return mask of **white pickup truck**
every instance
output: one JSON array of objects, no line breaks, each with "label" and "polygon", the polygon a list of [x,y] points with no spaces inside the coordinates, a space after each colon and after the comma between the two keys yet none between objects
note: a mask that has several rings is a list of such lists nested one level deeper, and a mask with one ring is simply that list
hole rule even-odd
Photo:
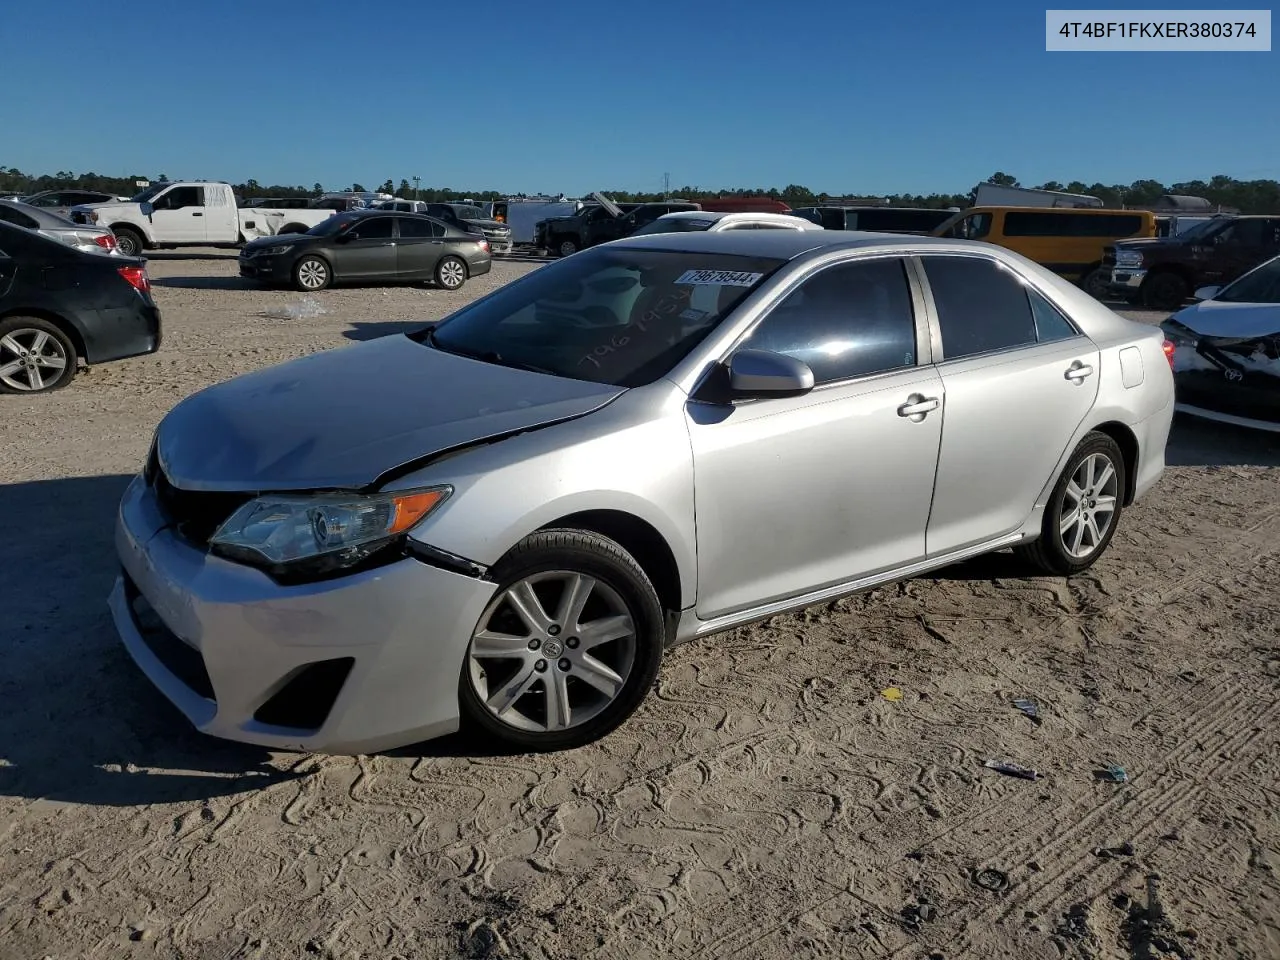
[{"label": "white pickup truck", "polygon": [[186,246],[236,246],[261,237],[304,232],[338,212],[332,209],[278,209],[257,207],[240,209],[230,183],[215,181],[157,182],[127,202],[107,202],[79,205],[72,208],[69,218],[76,222],[93,224],[110,229],[116,238],[119,251],[126,256],[140,255],[146,249]]}]

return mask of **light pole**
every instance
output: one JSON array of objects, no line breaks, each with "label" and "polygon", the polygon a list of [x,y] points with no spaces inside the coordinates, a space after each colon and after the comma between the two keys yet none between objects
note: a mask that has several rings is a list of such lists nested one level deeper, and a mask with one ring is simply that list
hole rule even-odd
[{"label": "light pole", "polygon": [[415,176],[412,177],[415,187],[414,199],[417,200],[419,199],[419,191],[420,177]]}]

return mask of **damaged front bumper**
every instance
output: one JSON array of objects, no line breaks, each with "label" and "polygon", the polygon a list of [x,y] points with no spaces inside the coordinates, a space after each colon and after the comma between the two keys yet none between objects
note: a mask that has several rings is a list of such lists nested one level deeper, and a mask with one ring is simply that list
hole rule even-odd
[{"label": "damaged front bumper", "polygon": [[1169,320],[1161,326],[1175,346],[1173,361],[1176,409],[1185,414],[1271,432],[1280,432],[1280,332],[1259,337],[1231,338],[1204,336],[1177,321]]}]

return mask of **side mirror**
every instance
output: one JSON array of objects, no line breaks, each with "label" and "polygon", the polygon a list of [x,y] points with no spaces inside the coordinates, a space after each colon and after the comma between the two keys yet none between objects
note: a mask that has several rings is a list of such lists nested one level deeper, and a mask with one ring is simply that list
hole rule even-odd
[{"label": "side mirror", "polygon": [[1212,300],[1222,289],[1220,285],[1210,285],[1196,289],[1193,295],[1193,299],[1197,301]]},{"label": "side mirror", "polygon": [[345,243],[359,238],[359,234],[356,230],[348,230],[340,233],[335,237],[335,241],[341,243]]},{"label": "side mirror", "polygon": [[729,358],[728,365],[730,388],[735,397],[781,397],[803,395],[814,388],[814,374],[807,364],[792,357],[766,350],[743,349],[736,352]]},{"label": "side mirror", "polygon": [[153,213],[155,209],[154,205],[149,201],[144,201],[139,204],[141,214],[144,216],[150,217]]}]

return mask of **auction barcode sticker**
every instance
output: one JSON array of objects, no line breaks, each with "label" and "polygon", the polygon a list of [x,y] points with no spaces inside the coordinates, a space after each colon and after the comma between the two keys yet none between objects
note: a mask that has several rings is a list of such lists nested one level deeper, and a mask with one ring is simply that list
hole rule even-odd
[{"label": "auction barcode sticker", "polygon": [[1271,52],[1271,10],[1046,10],[1046,51],[1127,52],[1197,52],[1212,51]]},{"label": "auction barcode sticker", "polygon": [[703,269],[705,270],[688,270],[675,281],[678,284],[702,284],[750,287],[764,275],[762,273]]}]

